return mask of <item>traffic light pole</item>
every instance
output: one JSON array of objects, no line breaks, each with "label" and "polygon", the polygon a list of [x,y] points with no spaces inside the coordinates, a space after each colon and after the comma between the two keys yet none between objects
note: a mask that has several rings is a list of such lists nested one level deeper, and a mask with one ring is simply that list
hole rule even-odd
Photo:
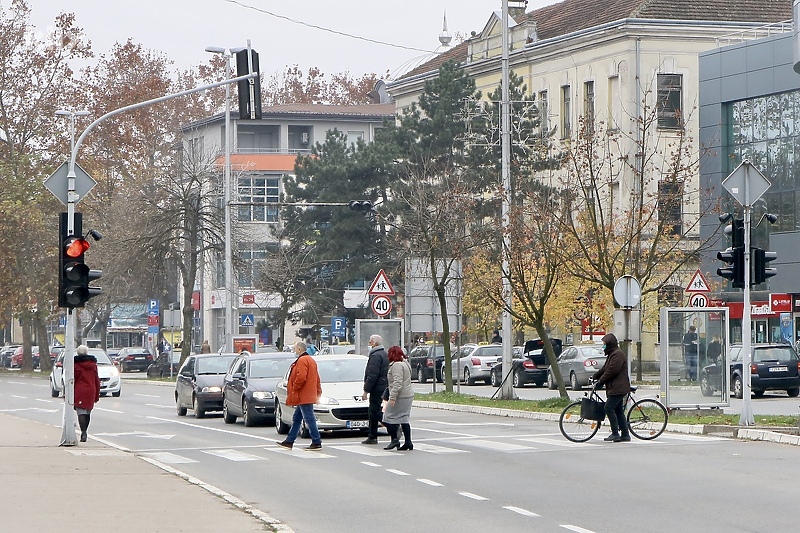
[{"label": "traffic light pole", "polygon": [[[76,142],[71,141],[71,151],[67,175],[68,183],[67,222],[68,234],[73,235],[75,227],[75,205],[80,199],[75,187],[76,176],[75,165],[77,152],[84,139],[92,129],[105,120],[120,113],[158,103],[171,99],[210,89],[253,78],[260,74],[256,72],[202,86],[123,107],[109,112],[103,115],[90,124],[82,133]],[[75,428],[76,417],[74,410],[74,365],[76,326],[76,315],[73,308],[68,308],[65,338],[65,354],[63,362],[64,390],[65,403],[63,416],[61,446],[74,446],[78,443]],[[71,124],[71,139],[74,139],[74,115]]]},{"label": "traffic light pole", "polygon": [[751,377],[750,366],[752,358],[751,349],[751,297],[750,293],[751,283],[751,254],[750,250],[751,238],[750,234],[751,224],[751,207],[749,203],[749,180],[745,180],[745,202],[743,206],[744,214],[744,280],[743,303],[742,334],[742,351],[743,355],[742,370],[742,397],[743,401],[739,424],[745,426],[754,426],[754,417],[751,402]]}]

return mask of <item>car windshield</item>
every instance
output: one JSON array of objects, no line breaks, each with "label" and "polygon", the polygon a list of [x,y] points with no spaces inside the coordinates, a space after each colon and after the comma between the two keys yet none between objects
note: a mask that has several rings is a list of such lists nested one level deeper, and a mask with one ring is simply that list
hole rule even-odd
[{"label": "car windshield", "polygon": [[88,354],[95,357],[98,365],[111,365],[112,363],[108,356],[107,356],[105,352],[101,351],[90,350]]},{"label": "car windshield", "polygon": [[331,360],[317,359],[317,364],[320,377],[323,383],[350,382],[363,381],[365,368],[367,360],[358,358],[359,359]]},{"label": "car windshield", "polygon": [[225,374],[228,370],[232,362],[236,357],[236,355],[219,355],[221,356],[216,356],[197,358],[196,363],[196,374]]},{"label": "car windshield", "polygon": [[290,365],[295,359],[293,358],[285,358],[281,359],[259,359],[251,361],[250,368],[250,377],[255,379],[264,378],[279,378],[283,376]]}]

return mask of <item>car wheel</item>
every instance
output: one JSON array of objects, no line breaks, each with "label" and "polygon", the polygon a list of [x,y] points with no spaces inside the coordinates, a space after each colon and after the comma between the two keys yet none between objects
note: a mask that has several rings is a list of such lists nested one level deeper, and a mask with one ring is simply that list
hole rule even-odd
[{"label": "car wheel", "polygon": [[101,392],[100,395],[101,397],[105,397],[107,396],[107,392]]},{"label": "car wheel", "polygon": [[181,416],[186,416],[187,413],[187,409],[181,405],[176,393],[176,407],[177,415],[183,417]]},{"label": "car wheel", "polygon": [[787,395],[790,397],[798,397],[799,394],[800,396],[800,388],[790,388],[792,389],[787,389]]},{"label": "car wheel", "polygon": [[121,388],[119,391],[113,392],[112,391],[112,396],[115,397],[120,397],[121,395]]},{"label": "car wheel", "polygon": [[288,433],[291,427],[282,421],[282,415],[279,401],[276,401],[275,406],[275,423],[277,434],[284,435]]},{"label": "car wheel", "polygon": [[193,406],[194,418],[201,419],[205,417],[205,411],[202,407],[196,396],[193,396]]},{"label": "car wheel", "polygon": [[501,379],[498,371],[493,370],[491,373],[491,378],[490,382],[491,386],[496,387],[500,387],[501,383]]},{"label": "car wheel", "polygon": [[464,368],[463,378],[463,382],[466,384],[471,385],[475,385],[475,380],[471,379],[470,372],[468,368]]},{"label": "car wheel", "polygon": [[245,399],[242,404],[242,411],[243,415],[242,416],[245,427],[253,427],[255,424],[252,414],[250,410],[248,402]]},{"label": "car wheel", "polygon": [[571,390],[577,391],[582,389],[578,381],[576,374],[574,372],[570,374],[570,380]]},{"label": "car wheel", "polygon": [[521,376],[519,371],[514,371],[513,373],[512,380],[512,384],[514,388],[519,388],[524,386],[524,378]]},{"label": "car wheel", "polygon": [[125,363],[120,363],[119,367],[120,373],[122,373],[126,372],[126,368],[124,364]]},{"label": "car wheel", "polygon": [[714,392],[713,387],[711,387],[707,374],[700,375],[700,390],[702,395],[708,397],[712,396]]},{"label": "car wheel", "polygon": [[237,417],[230,414],[228,409],[227,402],[224,402],[223,409],[223,419],[226,424],[234,424],[236,421]]},{"label": "car wheel", "polygon": [[551,372],[548,372],[547,379],[547,385],[550,390],[554,390],[558,387],[555,381]]},{"label": "car wheel", "polygon": [[741,376],[735,375],[732,382],[732,388],[735,398],[739,399],[743,399],[743,386]]},{"label": "car wheel", "polygon": [[417,381],[422,384],[426,383],[427,380],[425,376],[423,368],[421,366],[417,367]]}]

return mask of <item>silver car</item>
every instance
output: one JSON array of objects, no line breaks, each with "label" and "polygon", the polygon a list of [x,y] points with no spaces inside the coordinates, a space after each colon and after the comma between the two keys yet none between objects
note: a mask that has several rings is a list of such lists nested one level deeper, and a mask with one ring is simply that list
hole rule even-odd
[{"label": "silver car", "polygon": [[[604,365],[606,358],[602,344],[594,343],[590,344],[568,347],[557,357],[557,363],[563,379],[570,384],[571,390],[580,390],[583,386],[588,385],[590,378]],[[550,389],[556,389],[556,383],[551,370],[549,371],[547,383]]]},{"label": "silver car", "polygon": [[458,380],[470,385],[474,385],[476,381],[481,380],[488,384],[491,384],[491,370],[498,362],[502,357],[502,345],[498,344],[482,345],[469,344],[462,347],[453,357],[451,361],[451,373],[454,383]]}]

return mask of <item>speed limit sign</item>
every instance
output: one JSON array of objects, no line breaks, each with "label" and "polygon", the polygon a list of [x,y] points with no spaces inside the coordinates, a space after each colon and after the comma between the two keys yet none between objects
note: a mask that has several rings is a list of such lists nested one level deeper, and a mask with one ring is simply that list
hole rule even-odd
[{"label": "speed limit sign", "polygon": [[379,316],[383,316],[387,315],[391,312],[392,306],[391,300],[386,296],[380,295],[375,297],[372,301],[371,307],[374,313]]},{"label": "speed limit sign", "polygon": [[689,303],[690,307],[708,307],[708,298],[706,294],[702,293],[695,293],[690,296]]}]

